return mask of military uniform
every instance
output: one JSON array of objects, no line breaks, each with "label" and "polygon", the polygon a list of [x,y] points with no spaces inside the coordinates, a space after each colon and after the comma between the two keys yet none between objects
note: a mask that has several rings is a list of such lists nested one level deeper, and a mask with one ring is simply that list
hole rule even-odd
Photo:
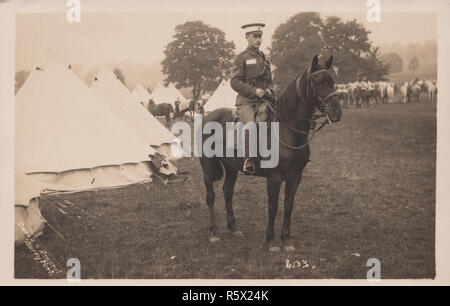
[{"label": "military uniform", "polygon": [[[231,81],[231,86],[238,94],[236,101],[236,112],[239,120],[245,123],[252,122],[261,122],[266,121],[266,115],[263,109],[265,105],[261,99],[256,93],[257,89],[261,89],[265,91],[269,88],[273,94],[273,82],[271,74],[270,64],[263,53],[249,41],[249,45],[247,49],[238,55],[235,60]],[[266,25],[259,23],[254,24],[249,24],[242,26],[246,34],[253,33],[256,35],[262,35],[262,28]],[[244,161],[243,170],[246,174],[254,174],[256,168],[253,158],[249,157]],[[249,144],[246,140],[245,147],[246,157],[249,151]]]},{"label": "military uniform", "polygon": [[273,82],[271,73],[270,64],[263,53],[259,50],[249,46],[248,48],[237,56],[235,60],[231,81],[231,86],[238,94],[236,101],[236,110],[240,120],[244,122],[258,121],[255,115],[262,102],[260,98],[256,94],[256,89],[259,88],[264,90],[269,89],[273,90]]}]

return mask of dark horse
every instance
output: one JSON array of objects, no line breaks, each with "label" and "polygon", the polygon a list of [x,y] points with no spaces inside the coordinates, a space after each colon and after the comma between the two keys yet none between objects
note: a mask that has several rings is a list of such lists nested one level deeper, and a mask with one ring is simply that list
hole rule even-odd
[{"label": "dark horse", "polygon": [[167,103],[163,103],[157,104],[152,100],[150,100],[148,106],[148,110],[152,115],[156,117],[160,116],[164,116],[166,120],[166,124],[169,128],[170,126],[170,113],[174,113],[174,110],[171,104]]},{"label": "dark horse", "polygon": [[194,99],[193,99],[189,102],[189,106],[180,111],[183,114],[188,111],[189,111],[190,116],[191,120],[193,119],[195,111],[195,104],[196,104]]},{"label": "dark horse", "polygon": [[[285,193],[284,216],[281,237],[285,251],[295,251],[290,236],[290,222],[294,197],[302,176],[302,172],[309,160],[310,153],[308,143],[308,133],[311,127],[311,119],[316,108],[332,122],[340,121],[342,110],[336,93],[334,89],[334,80],[328,72],[332,64],[333,59],[332,55],[323,66],[318,63],[318,56],[316,55],[313,60],[311,66],[306,69],[304,73],[293,81],[275,103],[269,116],[271,122],[279,122],[279,164],[274,168],[257,168],[255,175],[267,177],[268,209],[268,222],[266,234],[266,239],[269,251],[276,252],[282,250],[274,242],[274,225],[278,207],[278,201],[281,184],[285,181]],[[225,171],[225,178],[223,188],[226,206],[227,218],[227,226],[233,236],[242,236],[241,232],[237,230],[232,204],[233,192],[238,173],[242,168],[244,158],[224,157],[201,157],[200,161],[206,188],[206,199],[210,212],[210,242],[216,242],[220,240],[217,235],[217,228],[214,210],[215,195],[214,190],[214,181],[221,180]],[[232,109],[221,108],[210,113],[204,119],[204,124],[215,121],[225,127],[226,122],[233,122]]]}]

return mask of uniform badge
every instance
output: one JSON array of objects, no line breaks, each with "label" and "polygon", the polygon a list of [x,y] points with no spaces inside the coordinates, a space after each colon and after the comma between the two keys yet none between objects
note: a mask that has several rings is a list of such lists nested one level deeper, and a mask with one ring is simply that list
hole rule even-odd
[{"label": "uniform badge", "polygon": [[246,60],[246,65],[255,64],[256,64],[256,59],[248,59],[250,60]]}]

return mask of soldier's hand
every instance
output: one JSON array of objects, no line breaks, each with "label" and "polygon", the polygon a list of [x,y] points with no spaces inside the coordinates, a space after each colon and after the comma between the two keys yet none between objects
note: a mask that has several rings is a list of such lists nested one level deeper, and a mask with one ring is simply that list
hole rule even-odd
[{"label": "soldier's hand", "polygon": [[265,90],[265,94],[269,97],[273,97],[274,95],[273,90],[269,88]]},{"label": "soldier's hand", "polygon": [[256,95],[261,98],[262,97],[263,97],[265,93],[263,89],[259,88],[257,88],[256,91]]}]

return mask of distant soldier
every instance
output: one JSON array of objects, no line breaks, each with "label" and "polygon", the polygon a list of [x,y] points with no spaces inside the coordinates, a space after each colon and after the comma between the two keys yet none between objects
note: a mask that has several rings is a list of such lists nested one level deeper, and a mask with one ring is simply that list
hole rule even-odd
[{"label": "distant soldier", "polygon": [[[231,80],[231,86],[238,94],[236,101],[236,111],[239,118],[243,123],[252,122],[261,122],[266,120],[266,115],[261,109],[264,104],[262,100],[263,96],[273,97],[273,88],[274,88],[269,61],[266,58],[263,52],[259,50],[263,33],[262,29],[265,25],[261,23],[254,23],[241,26],[245,33],[248,44],[247,49],[238,55],[235,60],[233,72]],[[252,158],[247,158],[244,163],[243,171],[247,173],[255,173],[255,166]]]}]

